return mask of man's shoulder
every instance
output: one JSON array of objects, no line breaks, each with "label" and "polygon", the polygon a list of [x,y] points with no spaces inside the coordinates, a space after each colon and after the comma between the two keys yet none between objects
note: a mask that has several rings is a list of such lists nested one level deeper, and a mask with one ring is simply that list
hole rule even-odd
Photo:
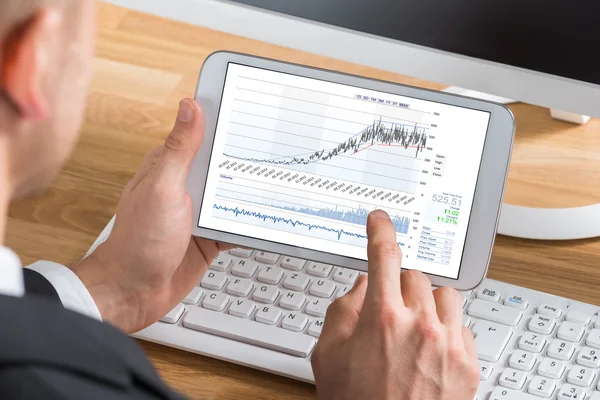
[{"label": "man's shoulder", "polygon": [[[43,368],[50,376],[58,374],[64,377],[77,377],[78,382],[94,383],[95,387],[120,393],[125,393],[134,388],[141,381],[154,396],[148,398],[173,398],[173,394],[164,384],[135,341],[113,327],[65,309],[58,303],[47,301],[41,298],[19,298],[0,296],[0,318],[3,322],[0,331],[0,368],[5,374],[11,370],[5,368],[18,366],[26,380],[26,370]],[[42,384],[60,392],[66,390],[64,386],[55,387],[60,380],[55,376]],[[68,392],[63,398],[71,398]]]}]

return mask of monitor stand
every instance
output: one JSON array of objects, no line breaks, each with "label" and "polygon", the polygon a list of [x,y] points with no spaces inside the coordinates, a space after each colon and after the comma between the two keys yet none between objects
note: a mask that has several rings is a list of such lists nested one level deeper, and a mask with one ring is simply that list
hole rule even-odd
[{"label": "monitor stand", "polygon": [[[510,104],[518,101],[506,98],[475,91],[473,90],[465,89],[453,86],[451,86],[443,90],[445,92],[452,93],[460,95],[494,102],[504,104]],[[559,110],[551,109],[551,116],[555,119],[577,124],[585,124],[590,120],[589,116]]]},{"label": "monitor stand", "polygon": [[[570,208],[537,208],[517,206],[504,203],[498,227],[498,233],[503,235],[528,239],[545,240],[568,240],[600,237],[600,204]],[[443,90],[447,92],[505,104],[515,103],[515,100],[451,86]],[[588,122],[590,117],[557,110],[551,110],[551,116],[556,119],[578,124],[584,124]]]}]

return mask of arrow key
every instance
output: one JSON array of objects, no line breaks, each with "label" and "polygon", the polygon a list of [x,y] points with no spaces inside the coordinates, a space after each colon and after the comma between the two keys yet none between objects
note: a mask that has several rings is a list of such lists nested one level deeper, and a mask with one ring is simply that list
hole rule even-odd
[{"label": "arrow key", "polygon": [[520,350],[515,350],[511,356],[509,360],[509,366],[513,368],[525,371],[531,371],[537,360],[536,356],[532,353],[527,352]]},{"label": "arrow key", "polygon": [[585,394],[582,388],[569,384],[564,384],[560,389],[557,396],[557,400],[580,400],[584,399]]},{"label": "arrow key", "polygon": [[556,359],[565,361],[570,360],[575,350],[574,344],[558,339],[554,339],[549,345],[547,351],[548,356]]},{"label": "arrow key", "polygon": [[479,360],[480,374],[480,381],[486,381],[490,376],[493,370],[493,364],[483,361]]},{"label": "arrow key", "polygon": [[567,377],[567,382],[578,386],[585,387],[589,387],[592,383],[595,377],[595,372],[591,369],[586,367],[582,367],[574,366],[569,373]]},{"label": "arrow key", "polygon": [[556,387],[556,384],[554,380],[539,376],[535,376],[529,383],[528,392],[535,395],[546,398],[550,397],[553,393]]},{"label": "arrow key", "polygon": [[593,368],[600,368],[600,350],[593,349],[589,347],[583,347],[580,351],[577,357],[577,364],[588,367]]}]

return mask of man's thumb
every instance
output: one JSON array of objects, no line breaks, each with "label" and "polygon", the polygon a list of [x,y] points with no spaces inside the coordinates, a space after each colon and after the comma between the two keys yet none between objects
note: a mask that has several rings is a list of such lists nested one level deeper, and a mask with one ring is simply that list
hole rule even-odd
[{"label": "man's thumb", "polygon": [[163,154],[166,159],[167,168],[174,169],[181,174],[183,179],[186,177],[190,166],[194,158],[200,147],[203,138],[204,128],[204,121],[203,112],[199,104],[194,99],[185,99],[180,102],[176,122],[172,131],[165,141]]}]

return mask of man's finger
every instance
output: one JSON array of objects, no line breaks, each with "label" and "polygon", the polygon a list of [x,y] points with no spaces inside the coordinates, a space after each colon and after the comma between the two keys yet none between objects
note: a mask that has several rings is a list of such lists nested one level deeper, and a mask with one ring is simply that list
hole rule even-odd
[{"label": "man's finger", "polygon": [[402,273],[402,284],[401,291],[404,303],[406,307],[435,318],[436,316],[436,305],[432,291],[430,280],[421,272],[417,270],[411,270]]},{"label": "man's finger", "polygon": [[388,214],[383,211],[378,210],[371,213],[368,218],[367,225],[368,247],[368,281],[369,283],[366,298],[366,302],[374,302],[376,307],[383,300],[390,301],[394,304],[403,305],[401,292],[400,279],[402,256],[400,248],[397,242],[396,231]]},{"label": "man's finger", "polygon": [[184,184],[188,174],[189,169],[194,158],[200,147],[203,138],[204,130],[204,119],[203,112],[199,104],[195,100],[189,99],[185,99],[180,102],[176,123],[172,131],[165,141],[162,156],[167,173],[172,174],[171,179],[176,179]]},{"label": "man's finger", "polygon": [[136,174],[129,183],[128,186],[129,190],[133,190],[143,180],[154,167],[158,158],[162,152],[162,147],[154,147],[146,154],[141,166]]},{"label": "man's finger", "polygon": [[478,355],[477,354],[473,332],[468,328],[463,326],[462,329],[462,334],[465,345],[465,349],[470,358],[474,360],[477,360]]},{"label": "man's finger", "polygon": [[440,322],[456,335],[460,335],[462,331],[462,296],[455,290],[448,287],[442,287],[433,291],[433,295],[435,299],[435,305]]},{"label": "man's finger", "polygon": [[341,343],[346,340],[353,334],[359,319],[367,289],[367,277],[361,274],[358,278],[353,288],[345,295],[339,298],[328,307],[325,322],[319,340],[319,344],[327,348],[331,345],[337,343]]}]

